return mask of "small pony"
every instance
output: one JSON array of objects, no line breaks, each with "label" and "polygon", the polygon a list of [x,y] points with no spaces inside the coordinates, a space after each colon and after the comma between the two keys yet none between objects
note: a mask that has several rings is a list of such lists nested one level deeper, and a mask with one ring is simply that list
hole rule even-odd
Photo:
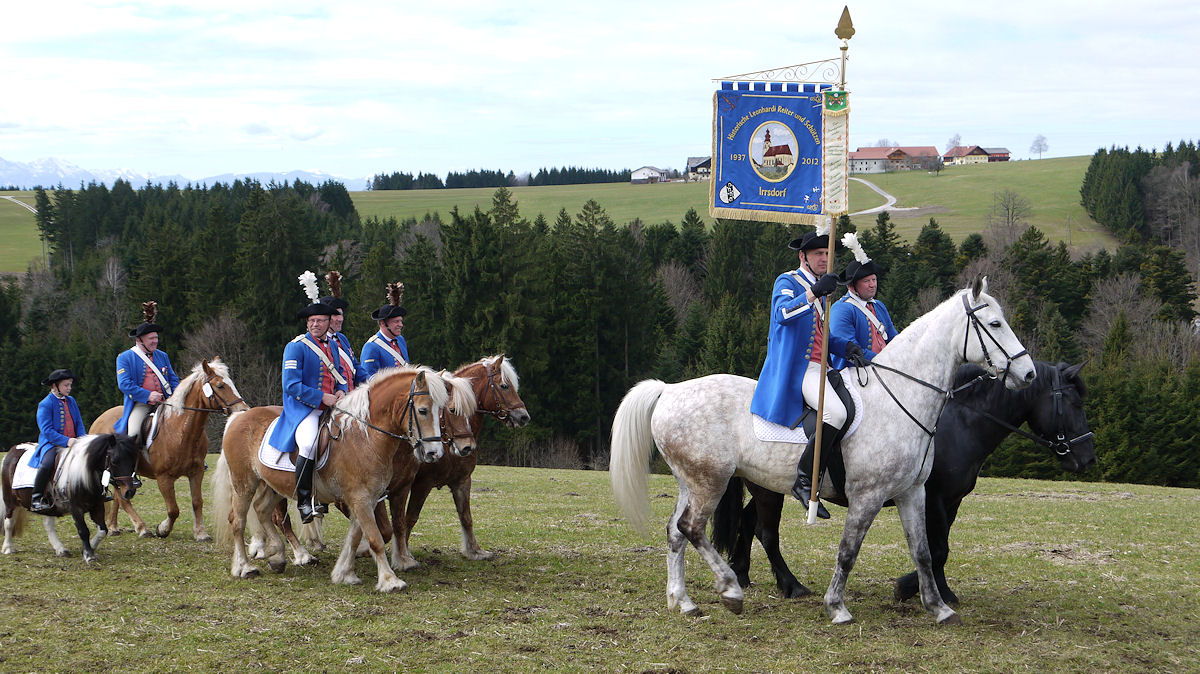
[{"label": "small pony", "polygon": [[[43,518],[44,527],[57,557],[69,556],[69,552],[56,535],[55,520],[67,514],[72,516],[82,543],[84,561],[90,564],[97,559],[95,549],[108,533],[105,521],[105,494],[107,482],[102,475],[107,472],[126,500],[132,499],[141,484],[134,474],[138,456],[135,443],[131,438],[109,434],[80,436],[72,446],[59,453],[58,467],[49,490],[54,510]],[[0,503],[0,518],[4,523],[3,555],[14,553],[11,537],[22,534],[26,509],[30,509],[32,486],[14,487],[14,476],[24,455],[36,448],[32,443],[22,443],[10,449],[2,464],[3,499]],[[94,539],[83,517],[89,514],[99,529]]]}]

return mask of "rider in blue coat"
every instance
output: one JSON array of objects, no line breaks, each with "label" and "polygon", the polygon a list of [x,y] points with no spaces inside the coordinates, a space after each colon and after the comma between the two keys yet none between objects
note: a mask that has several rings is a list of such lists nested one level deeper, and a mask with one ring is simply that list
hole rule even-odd
[{"label": "rider in blue coat", "polygon": [[868,258],[857,240],[857,235],[850,233],[843,238],[843,243],[854,252],[855,258],[839,276],[839,282],[847,286],[848,293],[833,304],[830,310],[830,334],[833,366],[840,370],[850,364],[862,365],[874,359],[878,352],[898,334],[886,306],[876,298],[877,290],[877,270],[872,260]]},{"label": "rider in blue coat", "polygon": [[283,411],[268,442],[270,446],[284,453],[296,452],[296,490],[297,506],[303,523],[309,523],[321,511],[313,499],[312,483],[316,457],[316,445],[321,414],[345,395],[347,384],[337,340],[329,335],[330,318],[334,311],[330,306],[317,301],[315,291],[309,296],[313,301],[297,315],[306,320],[307,331],[293,339],[285,346],[282,367]]},{"label": "rider in blue coat", "polygon": [[70,369],[57,369],[41,382],[43,386],[50,386],[50,393],[39,403],[36,416],[39,429],[38,445],[29,463],[31,467],[38,468],[35,478],[31,498],[31,509],[34,513],[43,514],[53,510],[52,499],[46,498],[46,487],[53,476],[59,448],[67,448],[74,444],[76,438],[84,434],[84,426],[77,403],[70,394],[75,376]]},{"label": "rider in blue coat", "polygon": [[322,297],[319,301],[334,309],[330,322],[330,334],[337,339],[341,352],[341,364],[343,371],[347,376],[347,392],[352,391],[355,386],[366,382],[367,376],[355,354],[346,335],[342,333],[346,311],[349,307],[349,303],[341,296],[341,274],[336,270],[326,273],[326,279],[330,286],[331,292],[329,296]]},{"label": "rider in blue coat", "polygon": [[[773,288],[766,358],[752,398],[751,412],[774,423],[794,428],[801,422],[806,401],[814,410],[819,404],[821,362],[829,353],[822,343],[824,318],[821,298],[836,289],[837,276],[828,273],[828,235],[811,232],[789,242],[789,248],[798,251],[800,268],[778,275]],[[832,446],[846,420],[846,409],[827,381],[824,408],[823,452]],[[812,465],[815,440],[811,440],[800,461],[792,494],[805,503],[810,499],[811,479],[807,467]],[[830,517],[822,504],[817,511],[822,518]]]},{"label": "rider in blue coat", "polygon": [[371,314],[372,319],[378,322],[380,330],[370,337],[361,349],[362,369],[368,379],[378,371],[386,368],[407,366],[410,362],[406,342],[400,334],[403,327],[403,318],[407,312],[401,304],[403,289],[403,283],[391,283],[387,285],[388,293],[388,303],[383,305]]},{"label": "rider in blue coat", "polygon": [[123,433],[141,440],[142,425],[147,413],[167,399],[181,381],[173,369],[168,355],[158,348],[161,327],[155,323],[157,308],[155,301],[143,302],[143,322],[128,333],[135,341],[134,346],[118,355],[116,362],[116,376],[118,387],[124,396],[124,407],[122,417],[114,424],[113,433]]}]

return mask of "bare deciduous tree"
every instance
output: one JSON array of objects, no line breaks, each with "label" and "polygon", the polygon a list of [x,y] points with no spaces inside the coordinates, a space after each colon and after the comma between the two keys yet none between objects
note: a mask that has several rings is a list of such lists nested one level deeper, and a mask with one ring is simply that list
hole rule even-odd
[{"label": "bare deciduous tree", "polygon": [[882,147],[886,148],[897,147],[900,145],[893,141],[886,138],[881,138],[875,142],[874,147]]},{"label": "bare deciduous tree", "polygon": [[1159,302],[1146,296],[1142,290],[1139,275],[1126,273],[1096,283],[1091,290],[1089,310],[1079,329],[1079,344],[1085,351],[1098,355],[1119,314],[1123,311],[1131,334],[1143,336],[1154,322],[1154,316],[1161,306]]},{"label": "bare deciduous tree", "polygon": [[1194,275],[1200,272],[1200,182],[1190,176],[1190,162],[1184,162],[1177,167],[1156,166],[1143,180],[1145,218],[1148,225],[1157,238],[1167,245],[1183,251],[1189,270]]},{"label": "bare deciduous tree", "polygon": [[1030,201],[1015,191],[1005,190],[994,194],[993,207],[987,218],[988,228],[985,234],[985,241],[991,250],[1001,251],[1016,242],[1028,226],[1027,220],[1032,215],[1033,209]]},{"label": "bare deciduous tree", "polygon": [[1040,160],[1042,158],[1042,154],[1048,151],[1048,142],[1044,135],[1038,134],[1031,145],[1030,154],[1037,153]]},{"label": "bare deciduous tree", "polygon": [[658,275],[661,282],[669,304],[674,312],[677,322],[681,324],[685,319],[691,304],[701,298],[700,285],[687,266],[675,261],[670,261],[658,267]]},{"label": "bare deciduous tree", "polygon": [[956,132],[948,139],[947,144],[947,151],[954,148],[962,145],[961,134]]}]

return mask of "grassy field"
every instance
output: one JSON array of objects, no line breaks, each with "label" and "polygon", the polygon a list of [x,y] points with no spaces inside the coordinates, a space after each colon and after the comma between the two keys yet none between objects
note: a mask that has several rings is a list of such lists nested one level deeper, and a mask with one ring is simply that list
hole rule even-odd
[{"label": "grassy field", "polygon": [[[1069,241],[1073,250],[1083,252],[1116,247],[1116,240],[1090,219],[1079,204],[1079,189],[1090,157],[1071,157],[948,168],[937,176],[922,172],[858,175],[899,198],[891,213],[900,235],[912,242],[931,216],[958,242],[969,233],[984,231],[996,192],[1014,190],[1029,200],[1034,208],[1030,223],[1042,229],[1052,241]],[[616,224],[623,225],[638,218],[648,224],[670,221],[677,224],[692,207],[708,222],[708,183],[671,183],[644,185],[621,183],[542,187],[517,187],[512,190],[522,215],[532,220],[540,213],[552,223],[562,209],[575,216],[589,198],[597,201]],[[454,207],[465,213],[491,207],[494,188],[473,189],[351,192],[353,202],[362,217],[410,219],[438,212],[445,221]],[[21,272],[42,253],[32,214],[5,199],[0,204],[0,272]],[[850,181],[850,202],[855,212],[882,205],[885,200],[860,182]],[[869,227],[875,220],[874,214],[855,217],[857,227]],[[32,192],[0,192],[13,195],[32,205]]]},{"label": "grassy field", "polygon": [[[42,255],[42,246],[39,237],[34,213],[7,199],[0,198],[0,243],[0,273],[9,272],[17,273],[24,272],[31,261],[40,260]],[[34,193],[29,191],[0,191],[0,197],[11,196],[26,204],[34,205]]]},{"label": "grassy field", "polygon": [[[244,581],[228,576],[229,556],[214,544],[193,542],[188,508],[169,539],[110,538],[99,547],[100,562],[89,569],[78,557],[79,543],[67,519],[57,529],[75,557],[55,559],[37,521],[17,543],[18,553],[0,558],[0,596],[7,616],[0,630],[0,671],[91,671],[99,664],[124,671],[263,669],[456,671],[603,670],[674,672],[717,670],[788,671],[1186,671],[1200,663],[1200,542],[1200,491],[1126,485],[985,479],[963,505],[953,535],[948,577],[961,598],[962,626],[940,627],[917,605],[892,601],[891,581],[911,568],[895,511],[886,509],[875,522],[848,585],[848,604],[858,623],[833,627],[823,615],[819,596],[830,576],[844,512],[835,507],[833,520],[807,528],[794,501],[785,508],[782,548],[796,574],[819,594],[791,601],[777,597],[765,557],[757,547],[743,615],[730,615],[716,600],[710,571],[692,550],[687,553],[689,591],[707,615],[691,619],[666,611],[665,541],[662,532],[677,490],[670,476],[650,476],[655,533],[640,536],[619,519],[604,472],[482,467],[474,475],[474,514],[480,543],[497,554],[492,562],[468,562],[458,554],[459,532],[447,492],[434,492],[412,540],[420,568],[403,575],[410,587],[391,596],[375,593],[373,564],[358,561],[363,586],[333,586],[328,579],[337,549],[321,553],[318,567],[294,568]],[[152,482],[134,500],[150,522],[163,516],[163,504]],[[344,532],[346,522],[336,513],[328,518],[331,543]]]},{"label": "grassy field", "polygon": [[1089,217],[1079,202],[1079,190],[1091,157],[1081,156],[1050,159],[951,167],[936,176],[923,172],[902,172],[856,176],[870,181],[899,200],[895,207],[918,207],[918,211],[893,210],[890,214],[900,233],[911,241],[931,216],[958,242],[967,234],[981,231],[986,225],[986,217],[993,207],[993,195],[1006,190],[1015,191],[1030,201],[1034,212],[1028,222],[1038,227],[1053,241],[1066,240],[1075,250],[1090,251],[1104,247],[1115,250],[1117,240]]}]

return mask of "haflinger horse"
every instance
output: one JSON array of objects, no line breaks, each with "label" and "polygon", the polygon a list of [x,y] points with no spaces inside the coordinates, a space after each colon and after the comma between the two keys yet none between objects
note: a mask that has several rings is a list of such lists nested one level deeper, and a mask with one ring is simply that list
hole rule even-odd
[{"label": "haflinger horse", "polygon": [[[448,392],[448,403],[442,410],[440,422],[444,455],[468,456],[476,450],[476,439],[472,427],[472,418],[476,416],[477,405],[474,391],[469,380],[450,374],[443,370],[438,373]],[[420,466],[425,464],[417,459],[413,451],[408,451],[408,441],[402,441],[402,445],[393,458],[391,481],[387,488],[392,508],[404,504],[404,498],[392,498],[397,493],[407,494]],[[292,519],[284,506],[286,502],[280,502],[272,516],[273,524],[278,526],[293,552],[293,562],[298,565],[314,564],[316,559],[298,539],[292,527]],[[404,537],[394,535],[392,522],[384,503],[376,504],[376,522],[384,541],[392,543],[391,567],[396,570],[407,570],[417,566],[415,559],[411,565],[405,565],[396,545]],[[256,518],[249,518],[247,527],[252,536],[247,548],[250,558],[265,558],[265,538]],[[314,519],[312,523],[300,525],[307,541],[319,548],[323,548],[321,519]],[[370,554],[369,545],[363,540],[356,554],[363,556]],[[338,508],[346,512],[344,503],[338,503]],[[403,522],[403,510],[397,521]]]},{"label": "haflinger horse", "polygon": [[[400,590],[407,586],[390,568],[383,550],[384,544],[375,520],[374,507],[387,491],[395,452],[411,447],[418,461],[435,461],[443,455],[439,416],[449,397],[444,384],[435,371],[423,366],[382,370],[335,405],[328,427],[341,430],[330,440],[327,460],[319,464],[314,479],[314,495],[320,502],[344,502],[352,521],[343,548],[331,575],[334,584],[357,584],[361,582],[354,570],[354,553],[361,537],[365,535],[378,572],[377,590],[384,592]],[[252,502],[266,539],[265,550],[270,568],[281,573],[286,566],[283,540],[272,523],[272,514],[279,502],[294,494],[294,473],[267,467],[258,459],[260,446],[271,422],[280,415],[280,406],[255,408],[233,415],[225,427],[222,452],[214,477],[215,526],[222,541],[233,543],[231,575],[244,578],[258,575],[258,570],[247,558],[244,536],[246,518]],[[269,486],[271,491],[258,494],[261,485]]]},{"label": "haflinger horse", "polygon": [[[923,606],[941,623],[961,623],[958,614],[943,602],[933,578],[925,524],[924,483],[932,467],[930,428],[939,415],[956,368],[965,361],[981,364],[1012,389],[1027,387],[1036,375],[1032,360],[1013,333],[995,299],[986,294],[986,278],[977,278],[972,284],[914,322],[898,336],[873,361],[905,374],[873,378],[859,390],[864,413],[856,431],[843,439],[841,452],[845,469],[845,492],[849,505],[833,576],[824,598],[825,614],[837,625],[854,620],[844,604],[845,585],[867,531],[886,500],[895,500],[913,561],[917,567]],[[675,384],[650,379],[629,390],[614,417],[610,466],[615,498],[626,517],[642,531],[649,514],[646,479],[650,454],[656,445],[678,481],[680,495],[668,525],[668,607],[692,616],[701,612],[685,591],[684,550],[689,540],[716,574],[716,589],[723,604],[736,614],[742,611],[743,591],[734,573],[706,537],[706,525],[732,476],[738,475],[781,494],[791,489],[802,445],[757,440],[749,408],[756,381],[731,375],[713,375]]]},{"label": "haflinger horse", "polygon": [[[389,485],[390,525],[386,513],[377,512],[380,531],[393,532],[391,565],[395,570],[410,570],[419,566],[408,546],[409,538],[425,501],[432,489],[449,485],[459,518],[462,534],[462,555],[471,560],[491,560],[494,554],[480,547],[475,538],[470,504],[471,476],[476,465],[476,457],[472,451],[465,451],[458,442],[438,462],[418,464],[415,480],[409,474],[402,455],[398,454],[393,469],[393,483]],[[530,415],[518,393],[519,377],[510,360],[502,354],[482,358],[458,368],[453,376],[471,383],[478,410],[470,414],[469,427],[473,433],[472,446],[477,444],[484,413],[511,427],[522,427],[530,421]],[[302,526],[312,539],[316,539],[311,524]]]},{"label": "haflinger horse", "polygon": [[[84,561],[90,564],[97,560],[95,549],[108,533],[104,518],[105,493],[108,481],[103,477],[106,472],[126,501],[133,498],[140,483],[134,475],[137,453],[134,441],[123,436],[103,434],[79,436],[69,448],[61,449],[58,454],[57,468],[48,491],[53,502],[53,511],[44,516],[43,522],[50,542],[57,556],[69,556],[68,551],[56,534],[56,519],[71,514],[81,540]],[[4,523],[3,555],[14,553],[11,538],[22,533],[25,513],[30,507],[32,486],[14,489],[14,476],[24,454],[36,450],[34,443],[22,443],[10,449],[1,466],[3,495],[0,505],[0,518]],[[84,515],[89,515],[98,526],[98,532],[93,539]]]},{"label": "haflinger horse", "polygon": [[[157,430],[151,446],[139,456],[137,471],[140,476],[156,479],[167,508],[167,516],[152,533],[128,500],[117,494],[107,517],[107,525],[112,535],[119,534],[118,513],[122,508],[133,522],[135,531],[140,537],[169,536],[180,513],[175,491],[175,481],[184,476],[189,482],[193,516],[193,537],[198,542],[212,540],[204,527],[202,485],[209,443],[204,429],[211,412],[231,413],[250,409],[241,397],[225,363],[216,357],[209,361],[199,361],[166,401],[157,407]],[[92,433],[111,433],[114,425],[121,417],[124,408],[118,406],[109,409],[98,417],[88,430]]]},{"label": "haflinger horse", "polygon": [[[406,570],[419,565],[408,549],[409,538],[427,498],[433,489],[448,485],[457,510],[462,534],[461,554],[470,560],[491,560],[494,554],[480,547],[475,537],[470,502],[472,475],[477,463],[477,455],[473,453],[449,453],[438,462],[421,464],[408,493],[389,493],[393,526],[396,532],[393,542],[393,563]],[[477,410],[470,422],[477,441],[485,413],[511,428],[519,428],[529,423],[531,417],[518,393],[519,379],[516,369],[508,358],[501,354],[486,357],[459,367],[454,374],[471,382],[477,402]]]},{"label": "haflinger horse", "polygon": [[[949,552],[948,536],[963,498],[974,490],[982,465],[1007,436],[1015,432],[1056,454],[1062,471],[1082,473],[1097,462],[1091,433],[1082,404],[1087,389],[1079,373],[1082,366],[1035,361],[1037,376],[1030,388],[1013,392],[997,379],[989,379],[983,369],[970,363],[960,367],[953,382],[954,397],[949,400],[938,421],[935,434],[933,467],[925,484],[926,504],[926,527],[931,553],[933,574],[944,602],[957,605],[959,599],[946,583],[945,566]],[[749,585],[751,543],[756,536],[767,553],[780,592],[788,598],[809,595],[809,590],[795,578],[780,553],[778,532],[785,496],[734,477],[713,518],[712,540],[719,551],[728,551],[730,564],[743,588]],[[914,571],[896,580],[894,595],[900,602],[916,595],[919,590],[918,574]],[[821,492],[828,501],[846,503],[830,482]],[[743,486],[751,492],[751,500],[742,507]],[[1032,433],[1025,432],[1019,427],[1027,422]]]}]

